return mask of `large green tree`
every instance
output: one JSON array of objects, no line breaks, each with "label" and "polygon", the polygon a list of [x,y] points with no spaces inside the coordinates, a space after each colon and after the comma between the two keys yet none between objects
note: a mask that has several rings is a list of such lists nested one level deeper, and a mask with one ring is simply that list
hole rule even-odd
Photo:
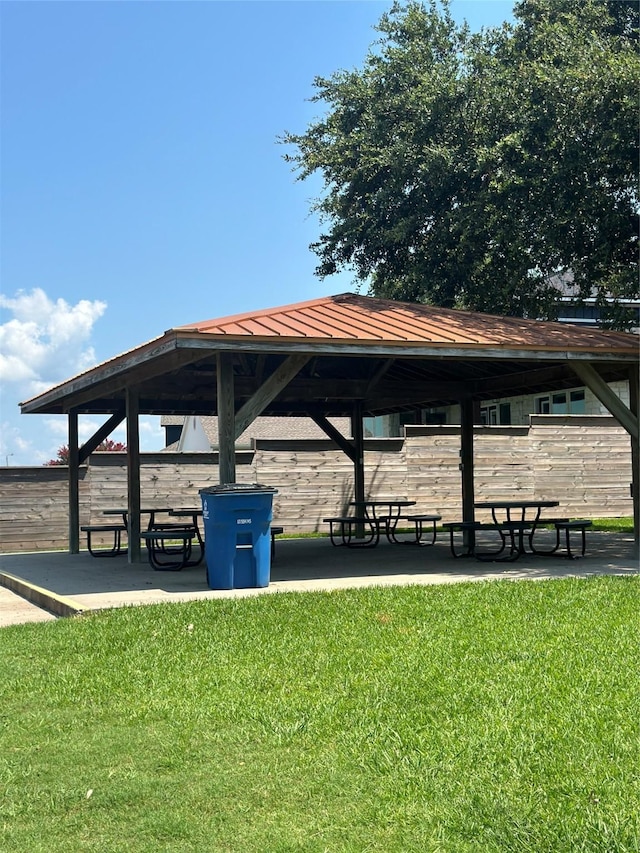
[{"label": "large green tree", "polygon": [[622,298],[638,295],[638,3],[634,0],[523,0],[514,7],[515,22],[474,34],[453,22],[447,1],[396,3],[378,24],[379,36],[360,70],[342,71],[314,81],[314,99],[326,112],[301,134],[289,133],[282,137],[300,180],[318,172],[324,180],[324,190],[313,206],[320,215],[321,235],[313,247],[319,257],[318,273],[323,277],[347,267],[378,296],[515,315],[552,318],[556,312],[558,274],[573,278],[575,294]]}]

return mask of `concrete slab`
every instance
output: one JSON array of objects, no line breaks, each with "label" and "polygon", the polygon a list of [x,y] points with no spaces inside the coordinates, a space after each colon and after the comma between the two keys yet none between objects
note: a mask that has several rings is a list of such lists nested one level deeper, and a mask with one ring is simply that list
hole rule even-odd
[{"label": "concrete slab", "polygon": [[43,609],[22,596],[0,585],[0,627],[4,626],[22,624],[29,622],[35,622],[52,621],[56,619],[55,615]]},{"label": "concrete slab", "polygon": [[[271,570],[270,585],[264,589],[210,590],[203,565],[172,573],[154,571],[148,563],[129,564],[126,556],[94,559],[87,551],[74,556],[65,552],[0,554],[0,585],[8,586],[25,597],[38,601],[45,608],[61,615],[121,606],[246,596],[279,592],[321,590],[379,585],[434,584],[503,579],[542,579],[572,576],[585,577],[604,574],[635,575],[640,570],[631,535],[590,532],[588,536],[588,553],[586,558],[572,561],[558,557],[525,556],[513,563],[485,563],[470,559],[452,559],[447,542],[441,541],[430,547],[381,543],[374,549],[333,548],[327,539],[287,539],[278,541],[276,558]],[[0,609],[0,625],[7,624]]]}]

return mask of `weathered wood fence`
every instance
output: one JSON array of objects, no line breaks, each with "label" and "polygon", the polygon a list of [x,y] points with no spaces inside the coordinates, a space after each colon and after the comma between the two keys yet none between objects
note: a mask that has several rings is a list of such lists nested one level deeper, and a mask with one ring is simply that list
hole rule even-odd
[{"label": "weathered wood fence", "polygon": [[[615,517],[632,515],[630,439],[611,417],[533,416],[529,427],[477,427],[475,431],[475,500],[532,498],[559,499],[562,516]],[[352,463],[330,440],[257,440],[254,449],[237,454],[237,482],[269,484],[279,490],[274,499],[274,517],[290,533],[323,530],[322,518],[344,512],[353,496]],[[416,511],[434,511],[453,521],[461,515],[460,437],[457,426],[407,427],[405,439],[370,439],[365,442],[366,485],[369,496],[416,500]],[[0,550],[7,552],[64,548],[68,541],[68,472],[65,466],[56,467],[0,468]],[[165,452],[141,455],[141,504],[187,507],[200,505],[199,489],[218,484],[217,454],[183,454]],[[127,505],[126,454],[95,453],[80,473],[80,523],[104,523],[103,510]]]}]

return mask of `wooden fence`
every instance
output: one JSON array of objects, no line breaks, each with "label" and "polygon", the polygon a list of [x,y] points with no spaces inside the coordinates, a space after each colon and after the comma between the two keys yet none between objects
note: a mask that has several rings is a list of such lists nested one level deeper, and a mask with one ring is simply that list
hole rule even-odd
[{"label": "wooden fence", "polygon": [[[630,439],[611,417],[533,416],[529,427],[477,427],[475,431],[475,500],[533,498],[558,499],[562,516],[615,517],[632,515]],[[274,499],[274,518],[290,533],[323,530],[322,518],[345,512],[354,492],[352,463],[331,440],[257,440],[254,449],[237,453],[237,481],[243,483],[264,483],[279,489]],[[434,511],[453,521],[461,515],[460,429],[450,426],[407,427],[405,439],[370,439],[365,442],[366,489],[370,496],[416,500],[416,511]],[[7,552],[64,548],[68,542],[68,474],[66,466],[0,469],[0,550]],[[141,453],[141,504],[187,507],[200,505],[199,489],[218,484],[217,454]],[[80,471],[80,524],[104,522],[103,510],[127,505],[126,454],[95,453]]]}]

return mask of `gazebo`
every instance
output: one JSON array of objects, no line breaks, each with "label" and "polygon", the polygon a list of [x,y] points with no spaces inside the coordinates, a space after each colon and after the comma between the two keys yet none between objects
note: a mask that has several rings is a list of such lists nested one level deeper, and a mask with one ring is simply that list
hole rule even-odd
[{"label": "gazebo", "polygon": [[[473,429],[480,401],[570,388],[578,382],[587,386],[630,435],[632,454],[632,487],[636,544],[640,534],[640,497],[638,411],[640,349],[638,336],[558,323],[467,312],[345,293],[333,296],[171,328],[161,336],[98,365],[21,404],[22,413],[67,414],[69,427],[69,551],[79,552],[79,465],[126,418],[130,563],[140,560],[140,465],[138,423],[140,414],[218,415],[219,423],[219,471],[221,484],[235,482],[235,440],[257,416],[309,415],[354,463],[354,498],[364,500],[363,417],[459,403],[461,412],[461,488],[464,520],[474,519]],[[78,415],[107,414],[104,425],[80,448],[78,441]],[[614,380],[628,380],[631,404],[627,406],[608,386]],[[351,418],[351,438],[340,434],[328,419],[334,415]]]}]

